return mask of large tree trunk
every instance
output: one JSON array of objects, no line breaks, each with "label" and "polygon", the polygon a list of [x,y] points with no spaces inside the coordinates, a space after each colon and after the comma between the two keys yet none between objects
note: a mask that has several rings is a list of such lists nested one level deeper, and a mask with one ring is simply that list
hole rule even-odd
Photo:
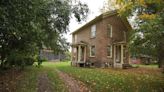
[{"label": "large tree trunk", "polygon": [[159,68],[164,68],[164,41],[164,37],[162,37],[163,39],[160,39],[160,43],[158,45],[158,52],[157,50],[158,54],[158,60]]},{"label": "large tree trunk", "polygon": [[0,68],[3,68],[4,66],[4,61],[5,61],[3,57],[1,57],[1,61]]},{"label": "large tree trunk", "polygon": [[1,61],[0,67],[3,68],[5,64],[6,52],[4,48],[4,45],[2,45],[2,49],[0,53],[1,57],[0,59]]},{"label": "large tree trunk", "polygon": [[[159,50],[161,51],[158,51],[158,67],[161,68],[162,68],[162,72],[164,73],[164,51],[163,50]],[[162,52],[163,52],[163,53],[162,54]]]},{"label": "large tree trunk", "polygon": [[158,59],[159,57],[158,64],[159,68],[164,68],[164,56],[159,56]]}]

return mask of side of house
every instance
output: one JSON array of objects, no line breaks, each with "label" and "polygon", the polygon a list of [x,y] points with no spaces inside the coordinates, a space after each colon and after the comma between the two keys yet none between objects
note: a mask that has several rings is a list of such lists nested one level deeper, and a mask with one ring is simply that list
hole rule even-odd
[{"label": "side of house", "polygon": [[91,21],[85,25],[74,32],[72,34],[72,64],[76,66],[80,65],[80,64],[84,65],[89,62],[98,67],[121,67],[126,64],[129,64],[129,58],[127,46],[128,32],[128,27],[126,23],[128,23],[128,22],[123,20],[121,17],[117,16],[117,12],[113,11],[103,14],[102,14]]},{"label": "side of house", "polygon": [[65,54],[57,53],[59,54],[54,54],[53,50],[43,49],[41,50],[40,51],[40,57],[41,59],[45,59],[49,61],[58,61],[66,59],[66,55]]}]

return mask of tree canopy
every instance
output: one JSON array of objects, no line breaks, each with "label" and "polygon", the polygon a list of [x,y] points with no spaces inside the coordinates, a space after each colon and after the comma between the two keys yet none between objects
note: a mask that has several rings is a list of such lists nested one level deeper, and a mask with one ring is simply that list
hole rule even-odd
[{"label": "tree canopy", "polygon": [[79,21],[80,21],[86,18],[88,11],[88,5],[84,4],[77,0],[74,1],[70,0],[1,0],[0,3],[0,13],[1,11],[0,18],[0,63],[2,67],[5,64],[14,64],[17,62],[22,62],[24,57],[29,57],[33,58],[36,57],[39,52],[39,50],[45,47],[49,49],[51,49],[55,51],[55,52],[64,51],[68,49],[68,44],[63,36],[63,34],[68,32],[68,25],[70,22],[70,18],[74,17]]}]

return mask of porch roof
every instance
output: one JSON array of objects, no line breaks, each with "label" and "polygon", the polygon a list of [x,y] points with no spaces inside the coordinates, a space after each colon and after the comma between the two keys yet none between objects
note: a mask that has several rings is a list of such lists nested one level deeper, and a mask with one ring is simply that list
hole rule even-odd
[{"label": "porch roof", "polygon": [[71,44],[71,46],[79,46],[79,45],[83,46],[87,46],[87,43],[83,41],[82,41],[75,43]]},{"label": "porch roof", "polygon": [[114,45],[119,44],[126,44],[126,42],[124,41],[120,41],[122,42],[117,42],[113,43]]}]

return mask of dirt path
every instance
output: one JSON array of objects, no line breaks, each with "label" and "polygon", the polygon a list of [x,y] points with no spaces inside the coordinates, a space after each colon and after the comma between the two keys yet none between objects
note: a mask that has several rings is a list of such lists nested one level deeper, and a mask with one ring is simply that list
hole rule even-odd
[{"label": "dirt path", "polygon": [[18,69],[13,68],[5,71],[3,72],[5,73],[0,73],[0,92],[16,92],[16,85],[21,77],[22,76],[22,72]]},{"label": "dirt path", "polygon": [[69,92],[90,92],[92,91],[88,91],[90,90],[84,85],[85,84],[80,81],[76,80],[67,74],[63,72],[59,71],[57,71],[60,77],[65,83],[67,86],[69,90]]},{"label": "dirt path", "polygon": [[38,91],[36,92],[55,92],[53,91],[52,90],[52,89],[50,85],[50,82],[48,78],[46,73],[41,73],[38,78]]}]

